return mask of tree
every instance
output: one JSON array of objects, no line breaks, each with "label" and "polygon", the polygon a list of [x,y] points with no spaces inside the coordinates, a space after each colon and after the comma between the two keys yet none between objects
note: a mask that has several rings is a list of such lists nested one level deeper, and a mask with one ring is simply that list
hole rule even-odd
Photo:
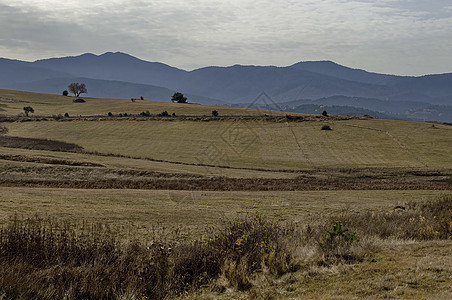
[{"label": "tree", "polygon": [[325,109],[322,113],[322,115],[326,117],[327,115],[328,117],[328,114],[326,110]]},{"label": "tree", "polygon": [[30,106],[27,106],[23,108],[24,111],[26,116],[28,117],[29,115],[29,113],[34,113],[34,109]]},{"label": "tree", "polygon": [[217,117],[219,114],[217,110],[213,110],[212,112],[212,116]]},{"label": "tree", "polygon": [[80,83],[71,83],[68,87],[69,92],[73,93],[76,97],[78,97],[83,93],[87,93],[86,85],[84,83],[78,84]]},{"label": "tree", "polygon": [[69,94],[67,90],[64,90],[62,93],[63,96],[68,96],[68,94]]},{"label": "tree", "polygon": [[177,92],[173,94],[171,101],[174,102],[181,103],[185,103],[187,102],[187,98],[181,93],[179,92]]}]

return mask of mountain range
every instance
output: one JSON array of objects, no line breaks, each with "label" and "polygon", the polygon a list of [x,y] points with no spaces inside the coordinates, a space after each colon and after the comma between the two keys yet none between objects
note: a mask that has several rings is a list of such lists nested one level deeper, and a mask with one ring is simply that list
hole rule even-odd
[{"label": "mountain range", "polygon": [[257,96],[264,91],[279,110],[305,112],[312,111],[313,105],[342,108],[338,110],[345,113],[358,114],[365,111],[378,117],[385,116],[398,119],[429,120],[447,122],[452,122],[452,73],[417,76],[401,76],[373,73],[364,70],[345,67],[330,61],[316,61],[300,62],[286,67],[237,65],[226,67],[208,67],[187,71],[161,63],[145,61],[121,52],[108,52],[101,55],[85,54],[79,56],[47,59],[29,62],[0,58],[0,88],[59,94],[72,82],[84,82],[89,90],[87,96],[109,98],[138,98],[142,96],[147,100],[168,101],[176,90],[185,94],[191,102],[206,104],[247,106],[254,102]]}]

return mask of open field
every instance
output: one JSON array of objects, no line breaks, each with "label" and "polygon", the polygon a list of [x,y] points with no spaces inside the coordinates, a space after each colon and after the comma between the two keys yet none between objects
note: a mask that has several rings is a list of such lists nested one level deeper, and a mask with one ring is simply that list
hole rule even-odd
[{"label": "open field", "polygon": [[196,232],[202,231],[208,224],[219,225],[223,217],[233,217],[239,214],[260,210],[284,220],[291,220],[302,223],[309,217],[323,212],[336,213],[344,209],[349,209],[357,211],[369,210],[382,211],[392,211],[395,206],[410,201],[426,201],[449,192],[441,191],[335,191],[279,192],[226,192],[204,191],[184,191],[116,190],[91,190],[79,189],[75,192],[71,189],[31,188],[13,187],[2,187],[2,193],[0,197],[0,221],[4,223],[15,214],[25,217],[31,217],[35,214],[64,219],[73,222],[82,220],[92,223],[98,222],[126,226],[133,223],[143,234],[154,226],[158,224],[166,228],[175,228],[182,227],[189,228]]},{"label": "open field", "polygon": [[[203,122],[191,121],[124,121],[74,121],[68,122],[50,121],[3,124],[9,130],[8,135],[32,138],[44,138],[78,144],[87,151],[192,164],[203,164],[247,168],[256,168],[272,170],[288,169],[295,170],[325,167],[418,167],[441,168],[452,166],[452,126],[424,123],[378,120],[354,120],[330,122],[307,122],[285,123],[246,121]],[[319,130],[323,124],[328,124],[334,129],[330,131]]]},{"label": "open field", "polygon": [[[148,243],[160,239],[184,247],[168,262],[177,267],[177,259],[188,264],[173,278],[197,269],[195,258],[205,256],[200,265],[216,256],[211,278],[203,273],[179,286],[173,295],[169,286],[160,285],[162,291],[175,298],[183,292],[188,299],[277,299],[424,298],[451,299],[452,267],[450,263],[452,218],[450,214],[452,194],[452,126],[447,124],[353,118],[303,116],[298,118],[275,113],[275,118],[257,117],[266,112],[242,109],[141,101],[85,98],[87,103],[73,103],[71,97],[0,90],[0,113],[8,116],[0,124],[0,229],[11,228],[10,234],[20,236],[21,225],[10,227],[15,218],[42,218],[60,224],[110,227],[126,246],[107,245],[109,258],[101,257],[98,265],[71,261],[71,266],[51,260],[45,269],[24,253],[24,261],[9,265],[11,257],[0,262],[0,295],[27,295],[30,285],[51,298],[41,286],[61,286],[69,299],[78,293],[71,280],[63,284],[60,278],[82,278],[80,287],[92,288],[101,294],[105,289],[84,284],[86,278],[96,279],[110,272],[117,281],[111,288],[110,298],[140,299],[146,294],[158,299],[163,297],[155,287],[165,281],[143,282],[142,272],[154,278],[149,268],[159,263],[152,260],[167,250]],[[225,219],[252,216],[257,212],[265,215],[269,222],[253,216],[250,221],[261,220],[265,226],[249,229],[222,250],[214,241],[223,238]],[[352,231],[357,230],[359,239],[350,247],[344,234],[346,255],[325,252],[325,235],[339,219]],[[107,113],[135,115],[148,110],[154,115],[166,110],[189,118],[105,117]],[[251,245],[256,252],[242,253],[242,243],[258,230],[263,230],[257,242],[268,247]],[[18,116],[30,104],[42,118]],[[240,268],[258,252],[262,261],[250,264],[251,273]],[[127,289],[129,297],[114,289],[134,277]],[[209,117],[214,109],[231,118],[217,119]],[[277,222],[286,226],[271,233],[271,222]],[[65,113],[85,118],[48,118]],[[114,262],[108,247],[119,247],[115,256],[119,262]],[[23,294],[10,287],[18,281],[23,285]],[[134,292],[146,285],[152,286],[155,291]],[[227,251],[236,262],[220,260]],[[423,205],[443,198],[436,208]],[[296,228],[300,240],[292,239],[292,228]],[[282,233],[283,239],[276,242],[270,236]],[[143,246],[127,246],[134,240],[141,242]],[[109,270],[123,270],[118,273],[104,270],[105,261]],[[327,124],[333,130],[320,130]],[[220,233],[215,237],[210,236],[216,229]],[[32,281],[20,281],[22,275]],[[81,248],[72,242],[77,252]]]}]

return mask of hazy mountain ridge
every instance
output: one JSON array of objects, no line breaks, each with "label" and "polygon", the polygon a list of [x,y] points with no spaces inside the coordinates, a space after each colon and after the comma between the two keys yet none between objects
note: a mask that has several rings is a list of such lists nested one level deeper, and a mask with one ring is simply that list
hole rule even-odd
[{"label": "hazy mountain ridge", "polygon": [[[85,54],[79,56],[47,59],[29,62],[0,59],[0,87],[50,93],[61,93],[71,81],[84,80],[88,87],[88,96],[100,97],[127,98],[143,96],[148,100],[168,101],[172,91],[180,91],[189,96],[189,101],[208,104],[241,103],[251,103],[263,90],[277,103],[299,100],[310,100],[331,102],[330,97],[353,97],[361,99],[351,103],[342,99],[340,103],[328,104],[358,107],[392,115],[413,115],[418,119],[426,119],[439,120],[436,112],[429,115],[426,106],[431,105],[437,110],[437,105],[452,105],[452,73],[427,75],[415,77],[411,76],[401,76],[373,73],[364,70],[345,67],[330,61],[300,62],[287,67],[234,65],[229,67],[207,67],[189,71],[182,70],[162,63],[145,61],[124,53],[107,52],[101,55]],[[422,114],[406,113],[413,110],[422,109]],[[452,116],[444,116],[440,118],[452,121]],[[418,105],[414,102],[421,102],[425,104]]]}]

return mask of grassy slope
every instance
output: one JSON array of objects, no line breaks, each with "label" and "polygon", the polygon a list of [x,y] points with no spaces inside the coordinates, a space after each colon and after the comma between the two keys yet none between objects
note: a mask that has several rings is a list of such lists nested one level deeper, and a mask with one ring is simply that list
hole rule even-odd
[{"label": "grassy slope", "polygon": [[[157,114],[167,110],[171,115],[173,112],[177,115],[204,115],[211,116],[212,110],[217,110],[222,116],[233,115],[251,115],[261,113],[255,110],[241,108],[209,106],[194,104],[185,104],[171,103],[169,100],[165,102],[147,101],[138,100],[134,103],[129,99],[105,99],[82,97],[87,103],[73,103],[74,97],[67,97],[59,95],[44,94],[0,89],[0,108],[2,108],[1,114],[14,115],[23,114],[23,106],[31,106],[36,110],[34,114],[42,116],[63,115],[67,112],[70,116],[105,115],[109,112],[116,114],[122,113],[135,114],[148,110],[152,114]],[[10,100],[18,100],[21,102],[15,102]]]},{"label": "grassy slope", "polygon": [[55,139],[80,145],[89,151],[93,151],[187,163],[199,163],[237,167],[276,169],[308,169],[314,167],[409,167],[452,168],[452,126],[437,125],[433,128],[431,124],[413,122],[378,120],[350,120],[331,123],[333,131],[320,131],[323,122],[282,123],[246,121],[204,122],[182,121],[167,122],[157,121],[82,121],[62,122],[54,121],[5,124],[9,130],[8,135],[17,136]]}]

